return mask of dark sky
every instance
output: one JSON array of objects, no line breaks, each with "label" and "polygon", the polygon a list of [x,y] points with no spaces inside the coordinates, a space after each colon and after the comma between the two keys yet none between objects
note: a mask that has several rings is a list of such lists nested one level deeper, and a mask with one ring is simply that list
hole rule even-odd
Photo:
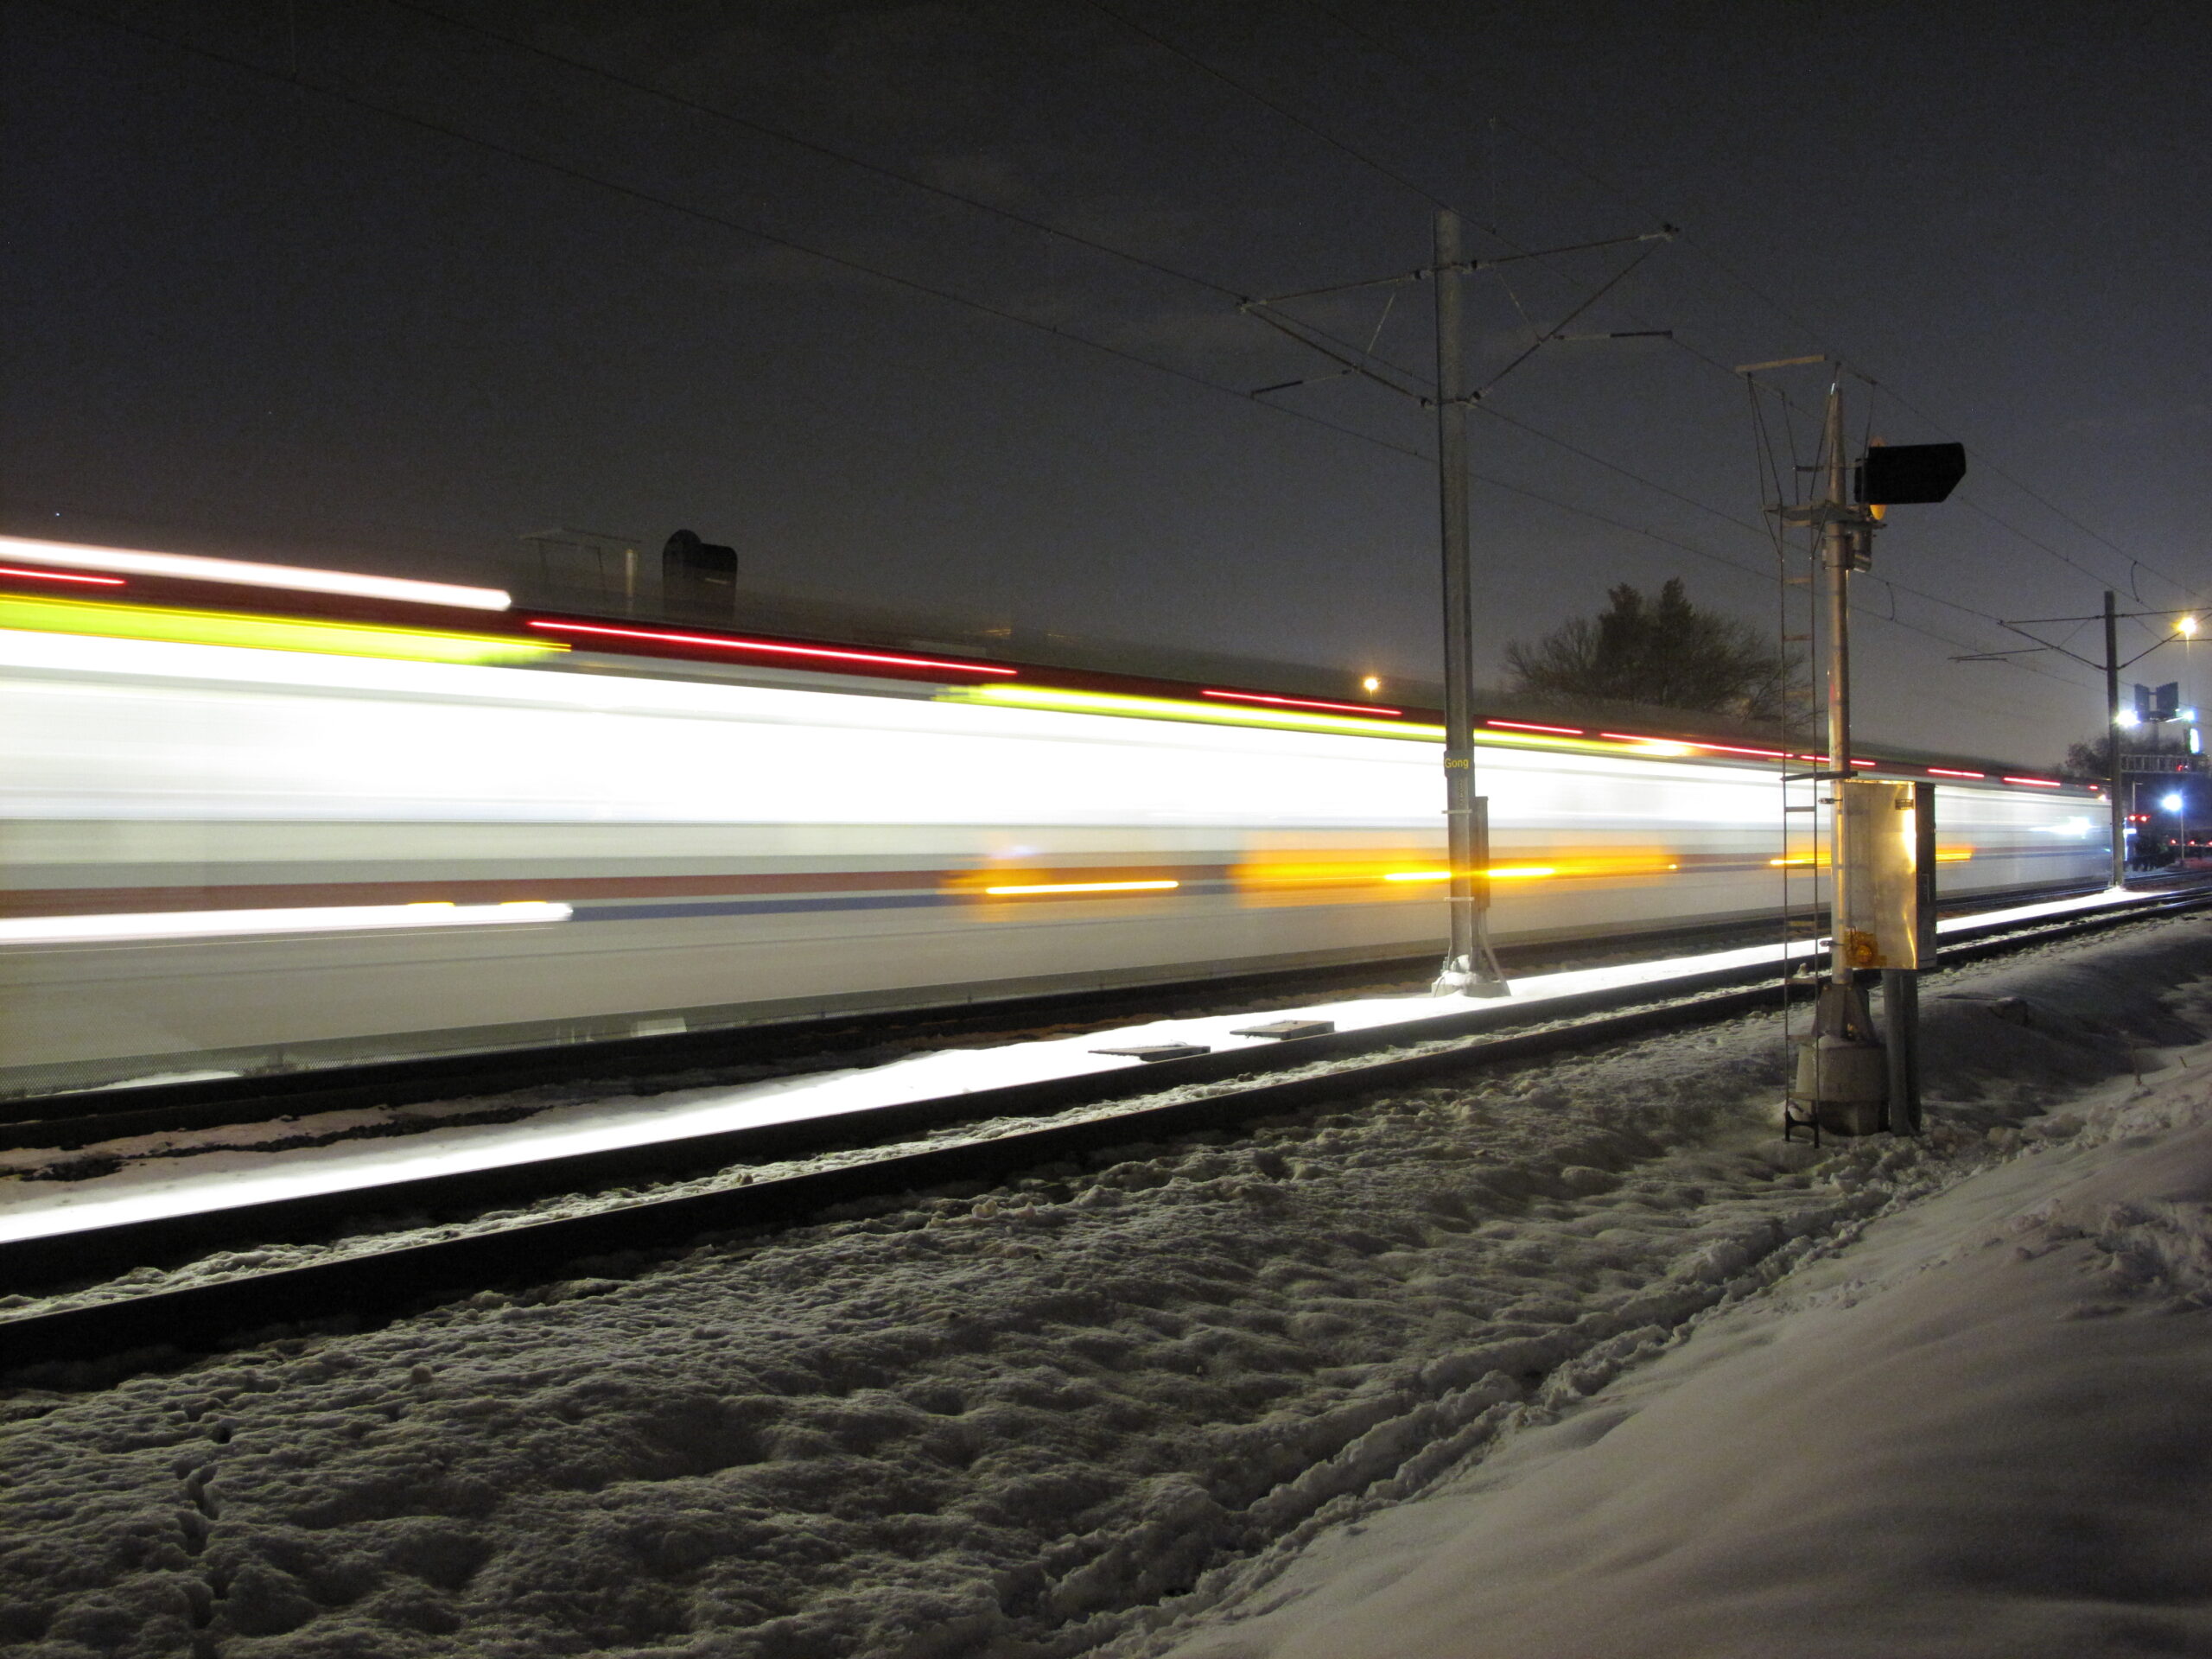
[{"label": "dark sky", "polygon": [[[1427,675],[1436,660],[1434,488],[1423,410],[1357,378],[1243,396],[1333,367],[1239,314],[1235,301],[1416,268],[1440,200],[1467,213],[1488,255],[1683,226],[1683,239],[1527,262],[1468,283],[1479,383],[1643,254],[1573,330],[1674,329],[1676,339],[1553,344],[1502,380],[1471,423],[1478,474],[1474,497],[1482,658],[1600,603],[1608,583],[1686,577],[1694,597],[1766,624],[1775,603],[1741,362],[1829,350],[1853,365],[1853,432],[1968,444],[1972,473],[1951,504],[1897,511],[1877,549],[1877,582],[1860,582],[1860,731],[1879,739],[2049,761],[2100,721],[2097,677],[2062,660],[1953,665],[1951,654],[2009,643],[1993,619],[2086,613],[2115,585],[2128,609],[2165,608],[2212,586],[2207,539],[2209,8],[2194,4],[1406,3],[898,3],[316,0],[68,5],[4,4],[4,359],[0,359],[0,522],[14,531],[498,581],[520,535],[563,523],[659,537],[681,523],[741,547],[750,576],[881,602],[999,613],[1033,626]],[[1423,286],[1293,307],[1294,313],[1426,372],[1430,296]],[[1821,382],[1804,371],[1783,382],[1808,413]],[[2129,677],[2180,677],[2177,649]]]}]

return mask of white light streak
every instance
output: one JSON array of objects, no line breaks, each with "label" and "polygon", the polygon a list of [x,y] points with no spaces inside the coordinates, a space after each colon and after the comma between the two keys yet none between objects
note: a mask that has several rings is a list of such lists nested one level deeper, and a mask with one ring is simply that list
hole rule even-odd
[{"label": "white light streak", "polygon": [[0,919],[0,946],[70,944],[389,929],[517,925],[567,921],[573,912],[566,904],[521,901],[466,906],[441,902],[386,906],[131,913]]},{"label": "white light streak", "polygon": [[511,597],[505,591],[422,581],[146,550],[128,550],[0,537],[0,557],[76,569],[296,591],[315,592],[488,611],[510,609]]},{"label": "white light streak", "polygon": [[[13,1182],[22,1192],[0,1193],[0,1243],[66,1235],[115,1224],[208,1212],[243,1204],[357,1191],[425,1176],[522,1166],[550,1158],[675,1141],[705,1134],[837,1116],[988,1089],[1141,1066],[1143,1061],[1094,1054],[1094,1047],[1179,1040],[1211,1045],[1217,1051],[1271,1047],[1271,1039],[1239,1037],[1230,1028],[1250,1019],[1249,1014],[1176,1020],[988,1049],[943,1051],[876,1067],[658,1096],[649,1113],[620,1098],[523,1122],[324,1148],[312,1161],[292,1155],[268,1158],[254,1167],[159,1174],[149,1185]],[[1771,964],[1814,953],[1819,941],[1796,941],[1786,947],[1768,944],[1709,955],[1662,959],[1516,978],[1510,996],[1478,1005],[1426,995],[1376,998],[1275,1013],[1281,1018],[1332,1020],[1342,1032],[1400,1027],[1412,1038],[1428,1022],[1510,1010],[1582,992],[1665,983],[1699,973]],[[2140,896],[2109,891],[2003,911],[1942,918],[1938,931],[2079,912],[2129,902]],[[142,1163],[136,1179],[145,1181],[153,1172]]]}]

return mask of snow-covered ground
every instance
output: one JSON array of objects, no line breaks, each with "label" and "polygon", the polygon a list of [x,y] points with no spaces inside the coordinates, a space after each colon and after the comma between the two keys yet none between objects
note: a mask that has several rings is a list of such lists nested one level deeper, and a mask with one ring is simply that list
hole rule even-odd
[{"label": "snow-covered ground", "polygon": [[171,1376],[29,1377],[0,1395],[0,1641],[35,1659],[110,1655],[347,1656],[1132,1656],[2058,1653],[2201,1650],[2212,1644],[2198,1421],[2212,1390],[2212,1344],[2196,1307],[2211,1286],[2212,1052],[2199,982],[2212,974],[2212,928],[2190,920],[1945,977],[1927,1001],[1933,1132],[1922,1141],[1784,1147],[1772,1126],[1781,1053],[1764,1018],[1357,1098],[1230,1138],[1203,1135],[1036,1170],[1000,1189],[915,1194],[793,1233],[709,1240],[677,1258],[593,1262],[589,1276],[473,1300],[360,1335],[287,1335]]}]

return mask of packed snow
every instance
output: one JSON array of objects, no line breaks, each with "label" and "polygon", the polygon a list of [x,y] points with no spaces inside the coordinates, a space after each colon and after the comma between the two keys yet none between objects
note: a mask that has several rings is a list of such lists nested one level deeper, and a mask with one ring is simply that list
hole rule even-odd
[{"label": "packed snow", "polygon": [[342,1656],[1123,1656],[2069,1653],[2190,1650],[2211,1639],[2195,1423],[2212,1388],[2200,1309],[2212,1286],[2212,929],[2180,920],[1937,979],[1925,1001],[1931,1132],[1923,1140],[1784,1145],[1776,1131],[1776,1022],[1758,1018],[1344,1101],[1227,1135],[1129,1146],[1002,1184],[883,1200],[789,1233],[719,1236],[669,1257],[602,1259],[366,1332],[278,1333],[168,1374],[33,1373],[0,1394],[0,1639],[29,1657]]}]

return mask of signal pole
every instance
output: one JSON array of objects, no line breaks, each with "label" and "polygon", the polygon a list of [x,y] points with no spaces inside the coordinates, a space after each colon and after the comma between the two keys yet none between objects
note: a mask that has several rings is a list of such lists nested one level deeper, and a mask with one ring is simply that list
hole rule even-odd
[{"label": "signal pole", "polygon": [[2116,594],[2108,589],[2103,594],[2103,617],[2107,713],[2108,770],[2107,783],[2111,847],[2111,886],[2123,888],[2126,883],[2126,807],[2123,791],[2123,762],[2121,739]]},{"label": "signal pole", "polygon": [[1472,657],[1466,421],[1460,268],[1463,262],[1460,218],[1450,209],[1439,209],[1435,219],[1435,316],[1440,499],[1442,564],[1449,930],[1446,956],[1433,988],[1438,995],[1504,995],[1510,988],[1487,937],[1487,912],[1490,893],[1487,802],[1475,793],[1472,731]]},{"label": "signal pole", "polygon": [[[1823,437],[1829,458],[1822,506],[1827,509],[1821,540],[1827,592],[1827,767],[1837,785],[1851,778],[1848,612],[1848,580],[1854,550],[1853,530],[1844,522],[1846,469],[1840,380],[1831,383],[1826,409]],[[1847,826],[1840,789],[1832,815],[1830,859],[1832,921],[1831,981],[1847,988],[1852,986],[1853,971],[1842,946],[1845,927],[1843,873],[1850,868],[1846,849]]]},{"label": "signal pole", "polygon": [[1830,945],[1828,977],[1817,995],[1811,1039],[1801,1057],[1799,1088],[1818,1127],[1848,1135],[1868,1133],[1883,1127],[1891,1067],[1859,985],[1851,943],[1857,931],[1850,909],[1848,874],[1853,871],[1851,820],[1846,800],[1853,775],[1851,765],[1848,579],[1872,529],[1869,515],[1847,505],[1841,376],[1830,383],[1825,412],[1824,442],[1827,454],[1825,490],[1810,514],[1819,524],[1827,593],[1827,753],[1817,771],[1831,787],[1829,823]]},{"label": "signal pole", "polygon": [[[2171,632],[2128,659],[2119,657],[2116,622],[2122,620],[2140,620],[2164,613],[2153,612],[2118,613],[2114,592],[2104,593],[2102,610],[2097,614],[2004,620],[2001,625],[2034,643],[2020,649],[1973,653],[1954,658],[1953,661],[1995,661],[2049,650],[2102,672],[2105,677],[2107,728],[2110,747],[2106,784],[2108,798],[2111,881],[2114,887],[2124,887],[2126,876],[2126,834],[2131,801],[2139,782],[2127,770],[2123,746],[2120,673],[2162,646],[2180,639],[2186,645],[2196,630],[2197,620],[2193,613],[2183,616]],[[2101,662],[2031,632],[2032,626],[2065,624],[2078,625],[2102,620],[2105,650]]]},{"label": "signal pole", "polygon": [[[1966,472],[1965,449],[1956,442],[1889,447],[1875,438],[1859,461],[1855,505],[1847,495],[1840,362],[1815,356],[1743,365],[1744,376],[1821,361],[1832,368],[1824,417],[1825,480],[1819,500],[1776,508],[1783,525],[1811,529],[1826,578],[1827,748],[1807,778],[1828,785],[1830,938],[1827,971],[1819,988],[1811,1034],[1801,1039],[1784,1110],[1785,1136],[1796,1123],[1853,1136],[1881,1130],[1916,1133],[1919,1126],[1916,971],[1933,963],[1935,852],[1932,789],[1858,779],[1851,760],[1848,575],[1870,565],[1872,535],[1889,505],[1944,501]],[[1860,969],[1881,969],[1891,1029],[1888,1053],[1858,986]],[[1897,812],[1913,813],[1910,837],[1898,836]]]},{"label": "signal pole", "polygon": [[[1434,217],[1434,264],[1414,271],[1239,302],[1241,310],[1338,365],[1340,373],[1364,378],[1409,400],[1430,401],[1419,384],[1393,366],[1290,316],[1281,308],[1294,302],[1428,280],[1435,283],[1436,406],[1444,611],[1448,944],[1434,994],[1499,996],[1510,993],[1486,932],[1490,893],[1487,802],[1475,792],[1472,730],[1472,658],[1465,420],[1467,407],[1479,397],[1465,386],[1461,278],[1515,262],[1674,238],[1675,228],[1482,259],[1469,258],[1464,251],[1462,219],[1443,208]],[[1670,332],[1646,329],[1573,336],[1559,332],[1563,324],[1541,332],[1516,364],[1554,340],[1638,337]],[[1258,397],[1311,384],[1301,378],[1261,388],[1250,395]],[[1565,319],[1570,321],[1594,301],[1594,296]]]}]

